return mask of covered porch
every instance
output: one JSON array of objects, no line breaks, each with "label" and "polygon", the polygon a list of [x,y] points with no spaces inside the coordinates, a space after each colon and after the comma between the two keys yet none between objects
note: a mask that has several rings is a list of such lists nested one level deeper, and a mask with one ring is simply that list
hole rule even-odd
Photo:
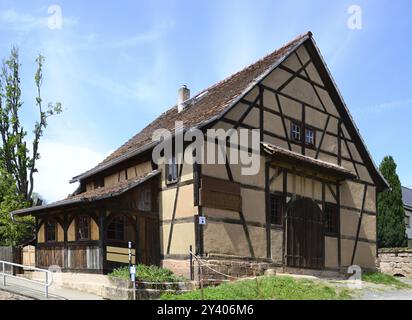
[{"label": "covered porch", "polygon": [[36,251],[35,258],[37,267],[44,268],[55,267],[67,272],[108,273],[116,267],[127,265],[129,261],[128,252],[128,242],[132,242],[132,262],[153,265],[160,265],[160,245],[158,205],[157,197],[159,186],[159,171],[155,170],[145,176],[122,182],[114,187],[102,187],[93,189],[52,204],[20,210],[12,213],[14,216],[33,215],[36,220]]}]

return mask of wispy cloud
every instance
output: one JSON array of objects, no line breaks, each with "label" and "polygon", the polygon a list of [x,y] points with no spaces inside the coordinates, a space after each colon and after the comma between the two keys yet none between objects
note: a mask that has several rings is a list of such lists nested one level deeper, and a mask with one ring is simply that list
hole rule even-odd
[{"label": "wispy cloud", "polygon": [[[47,9],[41,12],[37,11],[38,15],[35,15],[28,13],[19,12],[14,9],[9,9],[7,10],[0,11],[0,29],[12,31],[29,31],[37,29],[44,29],[48,27],[48,20],[49,16],[47,13]],[[73,18],[65,17],[63,14],[63,27],[69,27],[77,24],[77,20]]]},{"label": "wispy cloud", "polygon": [[49,140],[45,140],[41,142],[41,157],[38,163],[38,173],[36,177],[35,191],[45,198],[49,202],[63,199],[75,190],[77,186],[67,183],[71,178],[91,168],[101,161],[106,155],[87,148],[78,146]]},{"label": "wispy cloud", "polygon": [[401,100],[397,100],[386,102],[379,104],[358,108],[354,108],[354,111],[359,114],[368,114],[372,112],[375,113],[379,113],[391,111],[406,108],[412,108],[412,99],[405,99]]}]

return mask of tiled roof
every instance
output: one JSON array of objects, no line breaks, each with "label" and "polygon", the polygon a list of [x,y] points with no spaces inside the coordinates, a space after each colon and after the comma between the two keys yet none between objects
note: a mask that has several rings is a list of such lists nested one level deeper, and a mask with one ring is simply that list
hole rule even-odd
[{"label": "tiled roof", "polygon": [[164,113],[111,154],[101,163],[94,168],[72,179],[75,181],[91,175],[113,164],[118,160],[126,159],[128,154],[133,155],[135,151],[152,142],[152,133],[157,129],[163,129],[173,130],[176,121],[183,121],[185,128],[195,127],[205,123],[218,116],[223,112],[242,95],[246,91],[252,88],[256,81],[268,71],[281,62],[299,45],[313,35],[309,32],[299,36],[279,49],[261,59],[249,66],[218,83],[202,91],[193,98],[192,103],[179,113],[176,105]]},{"label": "tiled roof", "polygon": [[402,196],[404,205],[408,207],[412,208],[412,189],[404,187],[402,187]]},{"label": "tiled roof", "polygon": [[72,195],[67,198],[63,200],[52,203],[44,206],[40,206],[34,207],[18,210],[12,212],[13,215],[25,215],[44,210],[58,207],[71,205],[80,203],[91,202],[105,199],[121,195],[127,191],[130,190],[147,181],[160,173],[160,170],[155,170],[145,175],[132,179],[126,180],[117,184],[113,186],[103,187],[84,192],[76,195]]}]

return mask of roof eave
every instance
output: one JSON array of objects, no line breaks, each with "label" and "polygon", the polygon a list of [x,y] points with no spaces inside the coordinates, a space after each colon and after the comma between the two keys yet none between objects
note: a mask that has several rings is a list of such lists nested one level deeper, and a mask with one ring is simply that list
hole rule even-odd
[{"label": "roof eave", "polygon": [[126,153],[112,160],[105,163],[100,166],[96,167],[81,174],[72,178],[69,182],[72,183],[77,182],[84,179],[94,175],[110,168],[113,166],[118,164],[124,161],[126,161],[142,153],[149,150],[155,146],[158,142],[153,142],[146,144],[139,148]]},{"label": "roof eave", "polygon": [[143,178],[138,180],[133,184],[118,191],[117,191],[103,195],[90,198],[70,199],[62,200],[62,201],[43,206],[34,207],[23,209],[17,210],[10,213],[13,216],[18,215],[16,216],[20,216],[29,215],[37,211],[41,211],[60,207],[64,207],[76,204],[85,203],[90,203],[107,199],[119,196],[132,189],[151,179],[159,174],[160,174],[160,170],[155,170]]}]

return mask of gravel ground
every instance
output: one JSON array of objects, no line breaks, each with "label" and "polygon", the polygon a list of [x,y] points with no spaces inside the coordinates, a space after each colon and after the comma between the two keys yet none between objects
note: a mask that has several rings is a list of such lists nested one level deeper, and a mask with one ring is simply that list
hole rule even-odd
[{"label": "gravel ground", "polygon": [[[360,297],[361,300],[412,300],[412,289],[395,289],[391,287],[379,285],[372,286],[372,285],[362,290],[362,293]],[[412,280],[404,278],[399,278],[399,280],[408,284],[412,286]]]},{"label": "gravel ground", "polygon": [[0,291],[0,300],[29,300],[29,299],[25,297],[19,296],[18,295],[3,291]]}]

